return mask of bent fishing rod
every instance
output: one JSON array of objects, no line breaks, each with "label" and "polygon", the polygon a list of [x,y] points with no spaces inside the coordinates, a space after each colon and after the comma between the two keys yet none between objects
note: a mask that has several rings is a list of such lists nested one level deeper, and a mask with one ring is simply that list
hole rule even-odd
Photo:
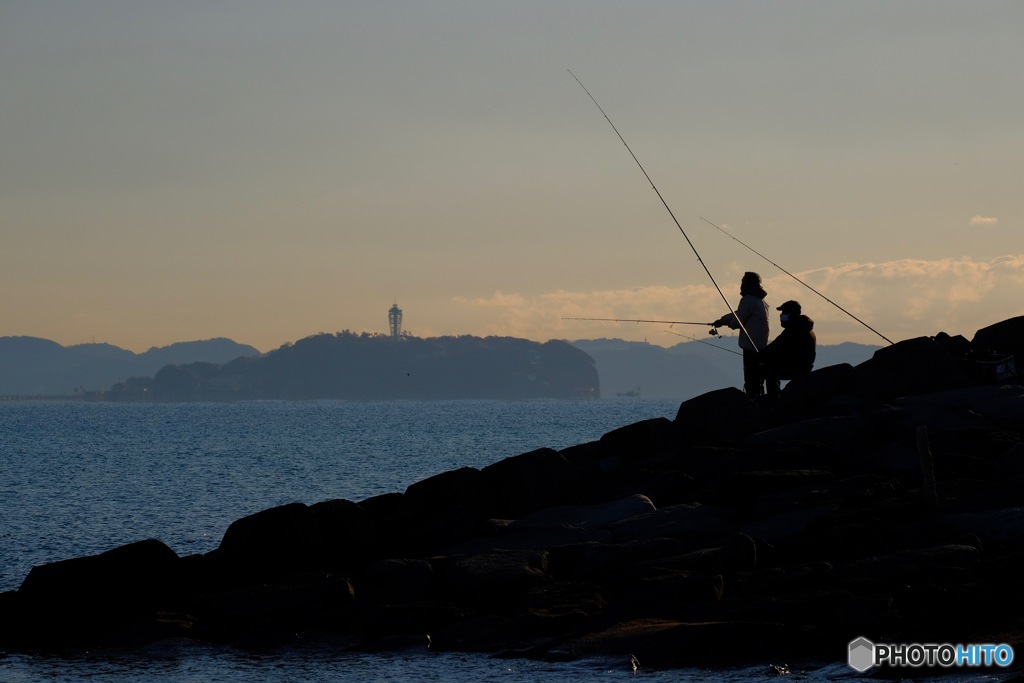
[{"label": "bent fishing rod", "polygon": [[891,345],[894,343],[872,327],[820,292],[776,263],[742,241],[721,227],[701,216],[701,220],[715,228],[775,267],[840,310],[859,323],[879,336]]},{"label": "bent fishing rod", "polygon": [[[730,311],[735,310],[722,291],[694,245],[651,178],[622,135],[597,101],[571,70],[567,70],[597,107],[616,134],[640,169],[681,233],[686,240],[697,259]],[[754,347],[756,351],[760,350],[740,320],[735,316],[736,321],[742,331]]]}]

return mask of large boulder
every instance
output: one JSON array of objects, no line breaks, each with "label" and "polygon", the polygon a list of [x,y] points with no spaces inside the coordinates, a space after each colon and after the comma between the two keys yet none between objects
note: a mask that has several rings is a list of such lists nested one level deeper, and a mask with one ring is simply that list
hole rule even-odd
[{"label": "large boulder", "polygon": [[877,350],[869,360],[857,366],[861,373],[862,385],[872,395],[885,398],[906,394],[921,393],[965,386],[972,381],[972,374],[967,357],[970,351],[970,344],[962,337],[951,337],[942,332],[933,337],[920,337],[903,341]]},{"label": "large boulder", "polygon": [[549,448],[543,448],[504,459],[481,469],[481,481],[492,494],[488,506],[488,516],[499,518],[515,519],[538,510],[563,502],[567,489],[571,486],[574,469],[567,459],[558,452]]},{"label": "large boulder", "polygon": [[332,568],[348,569],[362,565],[379,555],[380,545],[377,530],[369,514],[359,504],[343,499],[335,499],[314,504],[312,508],[324,545],[325,558]]},{"label": "large boulder", "polygon": [[327,563],[327,554],[317,515],[311,507],[301,503],[292,503],[261,511],[235,521],[228,528],[216,552],[217,557],[227,565],[226,569],[235,576],[234,580],[264,580],[321,567]]},{"label": "large boulder", "polygon": [[971,345],[976,355],[976,360],[981,363],[980,370],[992,370],[991,379],[1007,379],[1010,377],[995,375],[996,371],[1007,376],[1010,369],[1005,366],[1005,357],[1008,353],[1014,357],[1013,371],[1019,374],[1024,372],[1024,316],[1018,316],[986,327],[977,331],[971,341]]},{"label": "large boulder", "polygon": [[730,442],[757,431],[760,425],[760,419],[757,404],[743,392],[735,388],[727,388],[707,393],[684,402],[680,406],[674,421],[685,444],[700,444]]},{"label": "large boulder", "polygon": [[483,476],[478,469],[471,467],[463,467],[438,474],[414,483],[406,489],[406,501],[425,510],[438,510],[457,505],[476,510],[484,510],[490,498]]},{"label": "large boulder", "polygon": [[852,394],[857,390],[859,379],[858,372],[851,364],[844,363],[817,369],[808,374],[795,378],[786,384],[780,395],[779,408],[790,413],[802,411],[822,410],[827,403],[837,397]]},{"label": "large boulder", "polygon": [[10,605],[20,616],[14,635],[30,642],[43,637],[47,643],[86,642],[110,636],[111,631],[124,632],[125,625],[154,617],[158,608],[168,608],[176,600],[179,581],[180,560],[175,552],[159,541],[151,539],[129,544],[95,555],[60,561],[34,567],[21,585]]},{"label": "large boulder", "polygon": [[661,455],[672,457],[677,451],[680,445],[680,433],[677,425],[663,416],[646,420],[619,428],[603,435],[599,442],[606,455],[616,457],[625,463],[641,463],[653,457]]},{"label": "large boulder", "polygon": [[571,526],[589,528],[601,528],[615,522],[655,510],[655,506],[647,496],[639,494],[618,500],[596,505],[568,506],[555,506],[532,514],[514,522],[509,526],[521,530],[526,529],[547,528],[555,526]]},{"label": "large boulder", "polygon": [[524,550],[504,551],[499,550],[472,555],[438,557],[431,560],[439,579],[441,588],[448,594],[454,597],[457,603],[480,608],[498,608],[517,602],[523,593],[550,581],[548,570],[549,554],[545,551]]}]

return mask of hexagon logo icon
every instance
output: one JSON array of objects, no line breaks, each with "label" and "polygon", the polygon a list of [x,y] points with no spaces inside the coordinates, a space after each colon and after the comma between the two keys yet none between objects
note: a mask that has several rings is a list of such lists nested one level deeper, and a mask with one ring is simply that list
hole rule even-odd
[{"label": "hexagon logo icon", "polygon": [[849,643],[848,658],[848,662],[849,666],[859,672],[863,672],[872,667],[874,663],[874,643],[863,637],[859,637]]}]

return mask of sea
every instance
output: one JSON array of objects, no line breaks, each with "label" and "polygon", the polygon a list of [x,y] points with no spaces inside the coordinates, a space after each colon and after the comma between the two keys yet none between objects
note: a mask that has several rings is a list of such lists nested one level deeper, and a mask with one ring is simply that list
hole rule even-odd
[{"label": "sea", "polygon": [[[309,504],[337,498],[359,501],[378,494],[403,491],[417,480],[464,466],[480,468],[512,455],[545,447],[558,449],[595,440],[613,429],[650,418],[676,416],[677,401],[618,397],[594,400],[452,401],[263,401],[216,403],[115,403],[68,401],[0,401],[0,591],[17,590],[32,566],[100,552],[141,539],[158,538],[182,556],[215,549],[231,521],[271,507],[297,501]],[[131,650],[88,650],[52,655],[0,652],[0,683],[60,681],[176,683],[195,682],[432,681],[455,683],[562,681],[710,681],[714,683],[774,681],[866,681],[842,661],[846,644],[837,644],[837,661],[806,664],[767,661],[759,666],[720,670],[649,670],[626,661],[598,659],[564,663],[501,659],[479,654],[430,652],[426,647],[390,653],[356,653],[314,642],[258,651],[174,639]],[[944,677],[943,681],[1006,681],[1008,671],[987,671]]]}]

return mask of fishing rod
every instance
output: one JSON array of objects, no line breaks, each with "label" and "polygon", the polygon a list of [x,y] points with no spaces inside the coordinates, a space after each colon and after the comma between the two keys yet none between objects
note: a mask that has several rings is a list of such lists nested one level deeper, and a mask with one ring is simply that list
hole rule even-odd
[{"label": "fishing rod", "polygon": [[[572,71],[567,70],[601,112],[604,117],[626,148],[630,155],[636,163],[680,231],[729,310],[733,312],[734,308],[727,299],[694,245],[651,178],[614,124],[597,101]],[[736,321],[740,328],[754,347],[758,351],[757,345],[737,316],[735,316]]]},{"label": "fishing rod", "polygon": [[679,321],[657,320],[635,319],[599,318],[563,317],[563,320],[598,321],[625,322],[642,323],[651,323],[668,324],[672,325],[677,324],[694,325],[709,326],[713,326],[712,323],[702,322]]},{"label": "fishing rod", "polygon": [[741,245],[760,257],[816,294],[873,332],[892,345],[894,343],[872,327],[820,292],[811,286],[759,252],[740,240],[720,226],[705,218],[701,217],[703,221],[722,232]]}]

